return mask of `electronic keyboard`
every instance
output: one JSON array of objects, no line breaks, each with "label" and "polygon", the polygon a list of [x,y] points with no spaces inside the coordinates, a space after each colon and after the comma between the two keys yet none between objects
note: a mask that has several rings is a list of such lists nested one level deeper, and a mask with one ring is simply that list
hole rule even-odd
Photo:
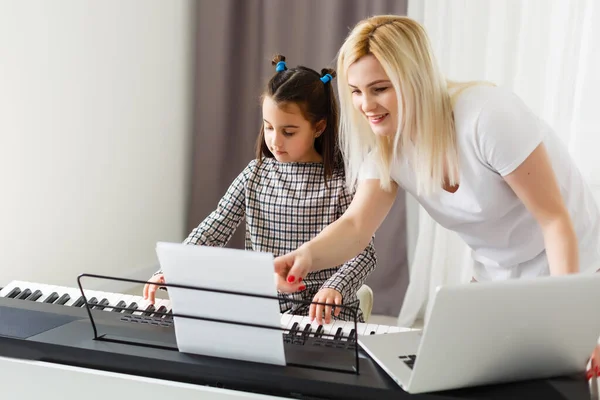
[{"label": "electronic keyboard", "polygon": [[[139,296],[84,289],[87,300],[95,310],[103,310],[109,312],[118,312],[124,315],[150,317],[147,322],[162,325],[172,323],[172,317],[161,318],[160,313],[172,314],[170,300],[157,298],[153,305]],[[13,281],[0,290],[0,297],[16,299],[48,304],[62,305],[67,307],[84,308],[85,301],[79,288],[74,288],[21,281]],[[382,334],[407,330],[396,326],[362,323],[358,323],[357,328],[358,332],[354,332],[354,321],[332,321],[332,323],[320,326],[310,322],[309,318],[305,316],[285,314],[281,314],[281,327],[287,330],[295,331],[299,330],[308,335],[316,335],[326,339],[337,339],[338,337],[371,334]],[[131,318],[133,321],[141,319]]]},{"label": "electronic keyboard", "polygon": [[[537,395],[548,399],[577,398],[590,392],[583,376],[521,382],[415,395],[406,394],[359,346],[352,346],[354,342],[345,324],[336,326],[337,320],[326,329],[331,333],[348,331],[347,339],[322,339],[316,330],[305,331],[301,317],[282,314],[282,325],[287,328],[282,337],[287,365],[280,366],[178,352],[173,319],[168,301],[157,302],[154,312],[140,297],[97,291],[85,291],[89,302],[94,296],[98,302],[89,305],[99,337],[95,340],[87,308],[79,304],[81,294],[78,289],[25,282],[14,281],[0,291],[0,357],[39,362],[154,379],[179,383],[223,388],[230,393],[249,393],[301,399],[402,399],[406,398],[431,399],[483,399],[488,398],[527,399]],[[362,324],[357,334],[384,334],[392,328],[379,325]],[[359,373],[352,369],[358,351]],[[108,306],[122,305],[115,311],[108,311]],[[155,314],[163,305],[166,313]],[[432,371],[433,378],[445,371]]]}]

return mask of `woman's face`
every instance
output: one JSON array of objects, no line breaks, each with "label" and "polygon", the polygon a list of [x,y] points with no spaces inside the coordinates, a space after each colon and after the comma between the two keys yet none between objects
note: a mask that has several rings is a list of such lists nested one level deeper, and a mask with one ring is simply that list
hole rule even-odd
[{"label": "woman's face", "polygon": [[399,117],[398,116],[398,103],[396,93],[392,84],[380,63],[373,55],[370,54],[361,58],[348,67],[348,84],[352,92],[352,98],[354,107],[366,117],[375,135],[382,136],[393,136],[397,130]]}]

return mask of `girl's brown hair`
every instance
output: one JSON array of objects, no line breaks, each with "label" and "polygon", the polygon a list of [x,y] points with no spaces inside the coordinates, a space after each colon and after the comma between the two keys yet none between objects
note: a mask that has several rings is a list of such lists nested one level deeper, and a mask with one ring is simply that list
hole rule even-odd
[{"label": "girl's brown hair", "polygon": [[[278,66],[279,71],[269,80],[261,97],[261,101],[267,96],[278,104],[293,103],[298,105],[305,119],[309,121],[313,126],[320,121],[325,120],[326,126],[322,134],[317,137],[314,144],[316,151],[323,157],[324,175],[325,181],[331,177],[336,168],[344,168],[338,143],[338,133],[339,113],[331,80],[337,75],[333,69],[322,69],[321,73],[303,66],[299,66],[288,69],[285,65],[285,57],[277,54],[272,60],[272,66]],[[256,145],[256,158],[260,161],[262,157],[274,157],[265,142],[264,135],[264,125],[262,123]]]}]

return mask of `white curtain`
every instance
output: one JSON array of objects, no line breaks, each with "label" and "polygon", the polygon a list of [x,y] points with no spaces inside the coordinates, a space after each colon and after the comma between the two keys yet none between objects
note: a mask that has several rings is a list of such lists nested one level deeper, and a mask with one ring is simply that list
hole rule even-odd
[{"label": "white curtain", "polygon": [[[428,32],[439,64],[449,78],[457,80],[487,80],[511,89],[558,132],[600,201],[600,109],[595,104],[600,91],[600,3],[595,0],[413,0],[409,2],[408,15],[422,23]],[[426,318],[430,298],[438,285],[461,282],[467,282],[471,279],[472,263],[470,251],[458,236],[436,224],[422,208],[418,206],[418,233],[410,267],[410,283],[399,318],[399,326],[411,326],[417,319]]]}]

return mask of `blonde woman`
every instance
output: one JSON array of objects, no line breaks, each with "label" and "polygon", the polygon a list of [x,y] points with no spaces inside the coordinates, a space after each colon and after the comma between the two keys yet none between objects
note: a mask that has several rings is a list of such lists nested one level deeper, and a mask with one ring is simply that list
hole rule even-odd
[{"label": "blonde woman", "polygon": [[[346,166],[347,183],[357,191],[351,205],[341,218],[327,227],[317,236],[294,251],[277,258],[275,264],[280,292],[295,292],[298,288],[298,279],[309,273],[338,265],[361,253],[390,210],[399,186],[411,193],[439,224],[458,233],[472,250],[475,263],[474,280],[479,281],[512,279],[595,271],[600,265],[600,214],[591,193],[565,147],[550,127],[533,114],[516,95],[494,85],[476,82],[461,84],[447,81],[438,68],[425,31],[417,22],[402,16],[376,16],[357,23],[340,50],[338,60],[338,88],[341,108],[340,139]],[[311,318],[331,311],[321,306],[313,306],[310,311]]]}]

